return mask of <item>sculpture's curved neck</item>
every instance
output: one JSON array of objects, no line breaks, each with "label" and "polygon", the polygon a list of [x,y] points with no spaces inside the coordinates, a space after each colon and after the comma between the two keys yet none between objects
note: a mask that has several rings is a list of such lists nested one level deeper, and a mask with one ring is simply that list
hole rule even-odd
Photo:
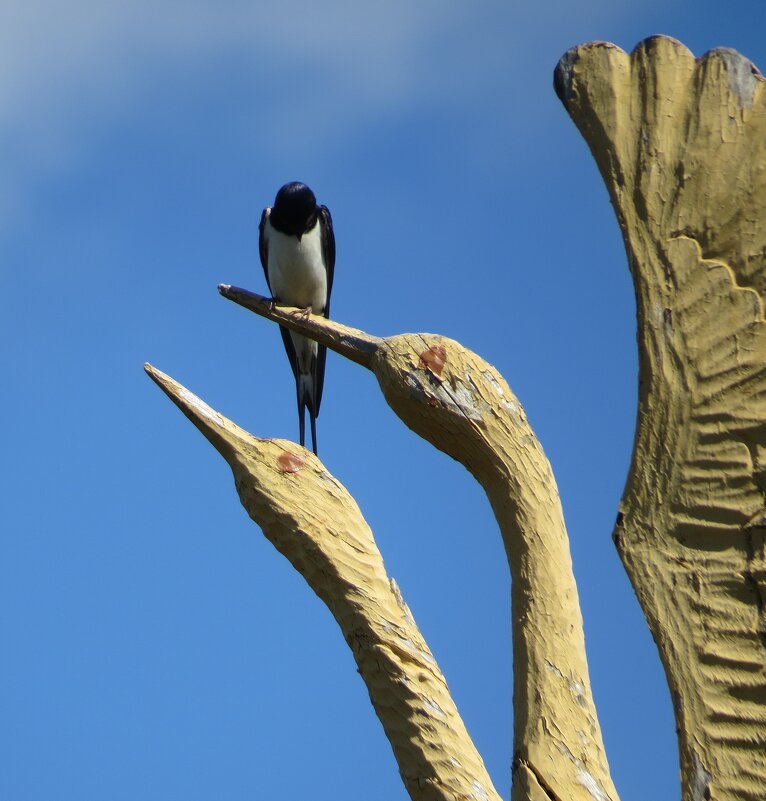
[{"label": "sculpture's curved neck", "polygon": [[492,443],[492,457],[479,479],[488,495],[502,534],[512,576],[512,601],[514,678],[514,798],[529,795],[523,787],[532,781],[549,793],[557,783],[550,780],[551,765],[569,775],[568,786],[583,786],[582,799],[617,800],[609,771],[589,679],[582,619],[565,525],[556,483],[549,463],[519,407],[519,412],[492,419],[490,435],[482,438]]},{"label": "sculpture's curved neck", "polygon": [[452,340],[427,334],[407,335],[386,339],[372,365],[389,404],[405,423],[428,441],[463,464],[484,487],[501,530],[511,570],[514,665],[514,799],[565,799],[569,801],[617,801],[618,797],[610,777],[589,680],[582,620],[559,496],[551,468],[519,404],[501,375],[490,365]]}]

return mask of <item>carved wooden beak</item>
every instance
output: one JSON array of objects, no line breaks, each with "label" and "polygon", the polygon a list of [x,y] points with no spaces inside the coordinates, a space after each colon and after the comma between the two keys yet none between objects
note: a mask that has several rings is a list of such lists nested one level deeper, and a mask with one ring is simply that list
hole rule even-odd
[{"label": "carved wooden beak", "polygon": [[222,284],[218,288],[222,296],[264,317],[310,338],[353,361],[370,369],[373,357],[383,340],[356,329],[346,326],[318,315],[305,315],[302,310],[282,305],[275,305],[271,299],[238,287]]}]

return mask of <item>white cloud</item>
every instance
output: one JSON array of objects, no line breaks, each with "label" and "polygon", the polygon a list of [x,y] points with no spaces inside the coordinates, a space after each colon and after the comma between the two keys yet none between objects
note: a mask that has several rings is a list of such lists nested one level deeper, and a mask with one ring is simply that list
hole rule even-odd
[{"label": "white cloud", "polygon": [[[171,69],[191,77],[226,54],[237,54],[262,75],[265,88],[278,84],[283,92],[264,92],[273,105],[253,121],[267,140],[289,147],[285,133],[299,129],[300,117],[313,114],[324,126],[313,131],[314,142],[355,130],[355,121],[397,113],[422,101],[459,103],[483,83],[503,47],[534,47],[534,43],[514,42],[518,34],[509,24],[506,3],[447,0],[389,0],[385,3],[344,0],[241,1],[216,3],[172,0],[70,0],[18,0],[4,6],[0,36],[0,147],[7,158],[0,184],[0,213],[7,219],[23,195],[25,183],[37,176],[73,168],[87,153],[89,144],[104,127],[140,108],[140,96],[150,89],[158,70]],[[597,0],[590,10],[607,8],[606,0]],[[498,32],[498,20],[510,30]]]},{"label": "white cloud", "polygon": [[0,31],[0,142],[5,162],[0,187],[0,206],[7,217],[29,177],[68,168],[87,151],[87,143],[106,122],[131,111],[158,69],[195,70],[220,54],[237,52],[252,60],[267,81],[284,81],[296,95],[283,104],[282,114],[307,103],[313,86],[321,86],[327,98],[336,100],[325,119],[357,104],[391,104],[415,90],[417,76],[412,63],[424,41],[460,14],[458,4],[390,2],[384,5],[346,2],[195,3],[172,0],[137,0],[133,2],[22,0],[4,6]]}]

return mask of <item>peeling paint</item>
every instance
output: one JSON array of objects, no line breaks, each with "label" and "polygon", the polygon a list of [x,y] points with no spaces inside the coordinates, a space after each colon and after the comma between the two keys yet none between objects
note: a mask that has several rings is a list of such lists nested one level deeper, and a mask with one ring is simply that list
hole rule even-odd
[{"label": "peeling paint", "polygon": [[559,99],[566,105],[573,98],[573,71],[574,65],[579,58],[578,49],[580,48],[574,47],[567,51],[558,63],[554,73],[554,88]]},{"label": "peeling paint", "polygon": [[[466,385],[458,381],[451,388],[443,384],[432,386],[427,389],[423,386],[421,376],[416,373],[412,372],[407,375],[407,384],[412,391],[412,396],[422,402],[426,402],[430,405],[440,404],[444,407],[458,410],[468,418],[477,421],[482,421],[482,415],[477,407],[476,399]],[[482,403],[483,409],[489,408],[487,404]]]},{"label": "peeling paint", "polygon": [[198,397],[184,387],[180,387],[178,391],[179,396],[190,406],[191,406],[201,415],[219,427],[223,428],[223,418],[214,410]]},{"label": "peeling paint", "polygon": [[580,770],[577,774],[577,780],[588,792],[595,801],[611,801],[610,797],[603,789],[597,780],[588,772],[584,770]]},{"label": "peeling paint", "polygon": [[513,397],[506,399],[506,393],[502,382],[491,370],[486,370],[481,373],[485,383],[491,386],[500,399],[500,406],[506,410],[516,425],[521,425],[524,421],[523,413],[520,406]]},{"label": "peeling paint", "polygon": [[381,622],[382,627],[392,638],[392,645],[395,645],[401,656],[409,659],[414,662],[420,663],[424,663],[431,667],[436,667],[436,661],[432,654],[425,648],[421,647],[410,639],[402,636],[400,626],[384,618]]},{"label": "peeling paint", "polygon": [[[407,787],[422,786],[422,797],[457,798],[480,801],[501,801],[452,700],[444,678],[412,618],[403,612],[404,603],[395,582],[389,579],[368,525],[352,497],[308,452],[283,442],[253,438],[171,379],[147,366],[147,373],[196,424],[232,467],[238,494],[251,519],[262,528],[265,536],[294,566],[331,611],[353,653],[375,709],[388,736]],[[397,396],[407,391],[408,371],[400,369],[389,374],[397,381]],[[299,479],[279,473],[293,471],[306,464]],[[437,382],[430,374],[427,382]]]},{"label": "peeling paint", "polygon": [[[574,71],[568,58],[568,110],[592,150],[610,194],[625,239],[636,290],[639,323],[640,391],[636,445],[614,538],[661,652],[675,709],[682,767],[683,797],[689,801],[722,801],[766,797],[766,754],[761,745],[766,697],[761,680],[766,662],[759,627],[766,596],[762,556],[751,568],[749,522],[762,516],[766,472],[751,455],[766,442],[766,331],[764,320],[766,234],[758,216],[766,199],[762,153],[766,127],[766,84],[751,62],[733,50],[717,49],[697,60],[678,43],[664,37],[642,42],[628,59],[609,59],[589,45],[581,47]],[[606,777],[589,758],[586,765],[611,795]]]},{"label": "peeling paint", "polygon": [[503,398],[505,395],[505,391],[501,382],[491,370],[484,370],[481,375],[487,383],[493,388],[499,397]]},{"label": "peeling paint", "polygon": [[[456,382],[452,389],[452,397],[450,398],[469,418],[477,421],[482,419],[481,411],[485,411],[490,408],[485,402],[477,403],[477,398],[471,390],[468,385],[461,382]],[[480,412],[479,406],[482,407]]]},{"label": "peeling paint", "polygon": [[556,674],[559,678],[563,679],[564,678],[563,674],[559,668],[552,663],[547,659],[545,659],[544,662],[546,669],[547,670]]},{"label": "peeling paint", "polygon": [[718,57],[723,63],[730,91],[737,96],[741,105],[749,109],[752,108],[755,90],[759,77],[759,73],[752,63],[736,51],[729,48],[716,48],[709,53]]},{"label": "peeling paint", "polygon": [[587,705],[586,687],[580,682],[576,680],[572,680],[569,684],[569,687],[578,704],[584,707]]},{"label": "peeling paint", "polygon": [[692,752],[692,773],[689,784],[691,793],[690,797],[692,801],[707,801],[710,797],[710,782],[712,778],[711,773],[707,771],[696,753]]},{"label": "peeling paint", "polygon": [[389,578],[389,585],[396,601],[406,621],[412,624],[415,622],[410,609],[404,600],[399,587],[395,580],[393,578]]},{"label": "peeling paint", "polygon": [[437,715],[445,721],[447,717],[443,709],[434,701],[428,698],[423,698],[423,703],[424,707],[428,709],[433,713]]}]

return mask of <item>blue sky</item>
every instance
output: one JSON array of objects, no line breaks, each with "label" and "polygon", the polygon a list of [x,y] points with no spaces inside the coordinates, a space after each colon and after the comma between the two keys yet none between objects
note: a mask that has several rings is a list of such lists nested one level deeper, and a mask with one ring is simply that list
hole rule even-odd
[{"label": "blue sky", "polygon": [[[4,423],[0,525],[0,797],[20,801],[298,798],[397,801],[406,798],[390,749],[348,651],[328,612],[245,516],[225,463],[142,373],[149,360],[257,436],[298,437],[292,379],[275,327],[218,297],[220,281],[266,291],[256,249],[259,213],[286,180],[304,179],[333,211],[338,248],[333,308],[335,318],[379,335],[428,330],[456,338],[497,366],[517,393],[554,466],[567,518],[583,610],[592,677],[613,773],[623,800],[679,797],[677,754],[669,698],[655,649],[609,537],[632,449],[636,391],[635,309],[623,248],[608,197],[585,145],[552,91],[552,68],[571,45],[602,38],[629,50],[651,33],[675,35],[698,55],[715,46],[730,46],[766,67],[763,0],[748,2],[450,2],[132,2],[26,2],[5,3],[0,31],[0,341],[0,409]],[[483,494],[463,469],[406,431],[382,400],[372,375],[331,355],[318,431],[320,456],[358,500],[394,576],[448,678],[455,699],[501,793],[509,795],[512,726],[509,581],[500,539]]]}]

